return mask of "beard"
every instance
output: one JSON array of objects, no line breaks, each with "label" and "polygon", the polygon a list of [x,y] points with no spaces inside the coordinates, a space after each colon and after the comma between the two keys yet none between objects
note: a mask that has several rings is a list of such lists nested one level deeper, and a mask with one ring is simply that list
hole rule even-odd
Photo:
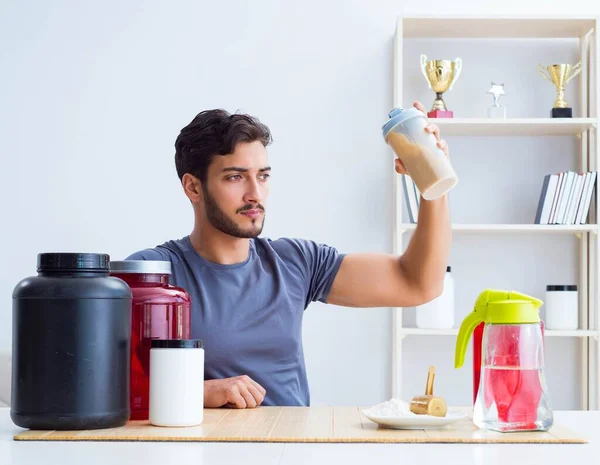
[{"label": "beard", "polygon": [[242,212],[252,209],[259,209],[263,211],[262,219],[259,218],[252,220],[253,226],[249,228],[242,228],[226,215],[226,214],[218,205],[215,199],[210,194],[207,189],[203,189],[205,210],[207,218],[213,227],[226,234],[238,238],[256,238],[261,234],[264,226],[265,217],[264,208],[261,204],[251,205],[253,204],[247,204],[237,210],[236,213]]}]

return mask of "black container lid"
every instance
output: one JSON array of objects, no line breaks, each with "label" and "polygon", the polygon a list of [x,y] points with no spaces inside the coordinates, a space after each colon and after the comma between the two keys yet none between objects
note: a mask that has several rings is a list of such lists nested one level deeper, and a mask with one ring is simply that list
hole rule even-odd
[{"label": "black container lid", "polygon": [[109,271],[110,256],[108,254],[92,253],[39,253],[37,259],[37,271],[64,270],[100,271],[105,272]]},{"label": "black container lid", "polygon": [[447,272],[451,272],[451,266],[447,266],[446,271]]},{"label": "black container lid", "polygon": [[546,288],[547,291],[577,291],[577,285],[547,285]]},{"label": "black container lid", "polygon": [[182,348],[203,348],[203,341],[199,339],[174,339],[168,340],[154,339],[151,343],[151,348],[167,348],[171,349]]}]

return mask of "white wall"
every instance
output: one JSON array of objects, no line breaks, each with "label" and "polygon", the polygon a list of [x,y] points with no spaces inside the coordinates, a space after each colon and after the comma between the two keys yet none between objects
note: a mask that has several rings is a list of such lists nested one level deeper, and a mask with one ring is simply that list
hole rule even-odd
[{"label": "white wall", "polygon": [[[274,173],[265,235],[305,237],[327,242],[345,252],[392,251],[392,160],[379,132],[392,103],[392,42],[397,14],[405,13],[600,14],[600,4],[589,1],[494,2],[493,6],[473,1],[400,2],[396,0],[282,2],[278,1],[178,2],[56,2],[5,1],[0,8],[0,151],[2,158],[0,185],[2,227],[0,231],[0,347],[11,346],[11,291],[19,279],[35,273],[36,253],[44,251],[100,251],[118,259],[134,251],[190,232],[193,214],[179,187],[173,164],[173,144],[178,131],[202,109],[217,107],[254,113],[272,128],[275,140],[270,152]],[[304,336],[313,403],[369,405],[390,398],[391,320],[389,309],[348,309],[315,305],[307,312]],[[416,375],[408,390],[422,389],[424,369],[432,340],[411,341],[407,347],[415,356],[403,367]],[[465,404],[470,400],[470,372],[446,370],[456,381],[438,380],[451,402]],[[457,139],[451,149],[458,171],[470,169],[471,162],[461,149],[472,150],[472,145]],[[518,166],[529,151],[517,141],[496,147]],[[468,90],[488,102],[481,89],[457,85],[453,101],[457,109],[471,98]],[[554,346],[549,355],[560,366],[570,366],[562,347]],[[482,142],[479,161],[493,166],[498,158]],[[508,283],[510,276],[498,267],[495,283],[476,282],[476,288]],[[463,261],[456,271],[458,281],[472,269],[487,263]],[[528,219],[533,205],[529,202],[523,211],[506,212],[504,219]],[[458,305],[464,315],[472,303],[473,293],[458,294]],[[453,255],[472,247],[471,237],[456,238]],[[414,94],[428,103],[432,95],[415,80]],[[538,291],[545,285],[530,272],[526,287]],[[477,212],[485,211],[476,200],[458,192]],[[540,78],[540,99],[550,95],[549,85]],[[563,277],[570,278],[577,268],[569,259]],[[576,400],[558,399],[558,407],[576,407]],[[554,157],[535,174],[560,165]],[[529,186],[527,195],[534,195],[538,186]],[[471,220],[465,207],[461,220]],[[557,387],[561,380],[556,374],[551,379]],[[515,95],[517,82],[506,90]]]}]

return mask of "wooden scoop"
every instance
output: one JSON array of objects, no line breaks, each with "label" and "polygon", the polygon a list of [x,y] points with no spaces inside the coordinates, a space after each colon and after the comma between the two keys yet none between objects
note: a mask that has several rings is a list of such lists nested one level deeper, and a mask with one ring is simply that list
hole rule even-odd
[{"label": "wooden scoop", "polygon": [[425,414],[440,417],[445,417],[447,412],[447,406],[445,401],[440,397],[435,397],[433,394],[433,388],[435,373],[435,367],[430,365],[426,383],[425,396],[415,396],[410,403],[410,411],[416,414]]}]

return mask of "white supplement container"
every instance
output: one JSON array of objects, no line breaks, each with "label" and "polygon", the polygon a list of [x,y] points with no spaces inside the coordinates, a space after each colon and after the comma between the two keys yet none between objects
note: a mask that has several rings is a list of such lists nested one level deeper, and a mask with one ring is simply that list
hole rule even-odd
[{"label": "white supplement container", "polygon": [[204,394],[204,350],[201,340],[153,340],[150,352],[149,422],[156,426],[181,427],[198,425],[203,422]]},{"label": "white supplement container", "polygon": [[574,330],[579,328],[578,294],[576,285],[549,285],[546,287],[545,310],[546,317],[544,322],[545,328],[553,330]]},{"label": "white supplement container", "polygon": [[437,145],[437,141],[434,135],[425,131],[426,126],[430,123],[424,113],[413,107],[405,110],[398,107],[389,113],[389,121],[382,127],[384,140],[391,146],[395,154],[402,162],[411,178],[414,182],[423,198],[427,200],[433,200],[442,196],[454,187],[458,183],[458,178],[448,158]]},{"label": "white supplement container", "polygon": [[445,274],[442,294],[431,301],[416,307],[416,327],[426,329],[452,329],[454,325],[454,280],[451,274],[451,267],[448,266]]}]

